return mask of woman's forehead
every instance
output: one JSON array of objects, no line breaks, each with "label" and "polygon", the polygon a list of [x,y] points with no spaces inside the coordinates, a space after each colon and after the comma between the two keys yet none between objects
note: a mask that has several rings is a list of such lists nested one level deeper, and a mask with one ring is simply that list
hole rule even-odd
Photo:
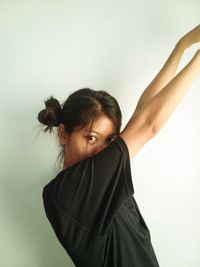
[{"label": "woman's forehead", "polygon": [[74,131],[79,132],[89,133],[93,132],[97,134],[98,135],[111,135],[109,136],[116,134],[116,126],[112,120],[107,117],[103,115],[102,116],[98,118],[93,121],[91,121],[85,125],[83,126],[80,125],[80,126],[75,127]]},{"label": "woman's forehead", "polygon": [[83,129],[83,131],[88,132],[93,132],[99,135],[114,135],[116,132],[116,127],[112,120],[104,116],[105,117],[100,117],[100,118],[96,120],[92,123],[87,124]]}]

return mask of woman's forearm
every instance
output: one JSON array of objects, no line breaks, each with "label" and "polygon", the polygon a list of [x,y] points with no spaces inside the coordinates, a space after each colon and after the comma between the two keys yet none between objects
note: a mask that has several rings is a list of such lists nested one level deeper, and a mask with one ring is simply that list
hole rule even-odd
[{"label": "woman's forearm", "polygon": [[136,107],[137,110],[141,108],[144,105],[161,90],[163,89],[165,85],[169,83],[169,82],[174,76],[177,70],[179,64],[184,52],[187,47],[187,45],[184,39],[180,39],[177,43],[175,47],[165,63],[159,72],[152,81],[146,88],[139,99],[139,100]]},{"label": "woman's forearm", "polygon": [[173,112],[184,96],[191,85],[193,81],[198,75],[200,72],[200,50],[196,52],[196,53],[189,63],[169,82],[162,90],[149,101],[146,105],[141,108],[138,113],[147,118],[151,125],[154,133],[157,133],[162,127]]}]

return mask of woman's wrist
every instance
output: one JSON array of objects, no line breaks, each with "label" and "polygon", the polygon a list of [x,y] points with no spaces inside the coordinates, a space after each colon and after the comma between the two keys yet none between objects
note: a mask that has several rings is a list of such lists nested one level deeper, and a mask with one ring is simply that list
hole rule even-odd
[{"label": "woman's wrist", "polygon": [[191,46],[187,39],[188,38],[182,37],[181,40],[180,38],[176,44],[176,48],[177,47],[183,51],[183,52],[188,48]]},{"label": "woman's wrist", "polygon": [[180,45],[186,49],[192,46],[192,45],[200,42],[200,24],[198,25],[194,28],[181,37],[179,41],[178,42]]}]

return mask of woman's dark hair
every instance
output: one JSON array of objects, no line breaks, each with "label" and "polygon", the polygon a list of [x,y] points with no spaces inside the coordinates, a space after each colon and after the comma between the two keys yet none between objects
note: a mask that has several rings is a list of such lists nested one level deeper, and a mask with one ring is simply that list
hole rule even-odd
[{"label": "woman's dark hair", "polygon": [[[44,101],[46,109],[41,110],[38,114],[38,119],[41,124],[47,125],[43,131],[45,132],[49,131],[51,133],[54,126],[57,126],[62,123],[64,124],[65,130],[68,134],[72,133],[75,128],[82,128],[92,121],[91,128],[92,130],[92,125],[95,120],[102,115],[106,116],[113,121],[116,127],[116,131],[117,135],[120,133],[122,114],[117,100],[104,90],[95,91],[95,90],[88,88],[82,88],[69,95],[66,101],[60,105],[58,100],[52,96],[48,99]],[[64,156],[64,148],[60,153],[61,157],[62,160]]]}]

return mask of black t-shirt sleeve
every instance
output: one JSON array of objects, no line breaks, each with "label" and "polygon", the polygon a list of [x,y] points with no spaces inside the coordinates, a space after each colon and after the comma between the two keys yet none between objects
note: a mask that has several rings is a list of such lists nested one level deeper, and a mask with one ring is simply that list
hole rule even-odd
[{"label": "black t-shirt sleeve", "polygon": [[53,196],[54,200],[63,212],[75,222],[84,228],[97,234],[103,234],[108,227],[114,215],[118,209],[134,192],[132,181],[129,153],[127,146],[123,139],[120,136],[108,146],[97,154],[81,161],[69,168],[60,172],[51,182],[44,187],[43,193],[47,191]]}]

